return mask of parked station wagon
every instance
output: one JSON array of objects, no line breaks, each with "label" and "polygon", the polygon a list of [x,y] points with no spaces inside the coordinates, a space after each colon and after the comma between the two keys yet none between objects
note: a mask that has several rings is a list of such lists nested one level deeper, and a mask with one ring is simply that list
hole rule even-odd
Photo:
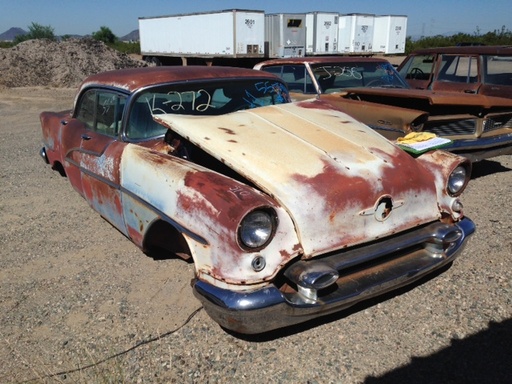
[{"label": "parked station wagon", "polygon": [[368,298],[404,286],[452,262],[476,227],[463,213],[460,196],[469,181],[471,163],[460,156],[437,150],[413,157],[368,127],[320,99],[291,104],[285,83],[274,75],[248,69],[213,67],[155,67],[113,71],[90,76],[79,87],[72,111],[41,113],[43,141],[41,157],[55,169],[67,176],[72,186],[97,212],[146,253],[193,260],[195,268],[193,291],[209,315],[226,329],[249,334],[265,332],[313,319],[342,309]]},{"label": "parked station wagon", "polygon": [[474,161],[512,153],[512,100],[479,94],[470,94],[439,91],[412,89],[403,78],[387,60],[380,58],[333,56],[320,57],[290,58],[269,60],[260,63],[254,68],[278,75],[288,83],[292,100],[305,100],[316,95],[327,101],[332,102],[347,113],[373,128],[390,140],[395,140],[412,132],[429,132],[452,141],[445,149],[464,156]]},{"label": "parked station wagon", "polygon": [[412,88],[455,92],[470,93],[501,97],[512,98],[512,46],[455,46],[451,47],[432,48],[417,50],[407,56],[398,68],[399,73],[409,83]]}]

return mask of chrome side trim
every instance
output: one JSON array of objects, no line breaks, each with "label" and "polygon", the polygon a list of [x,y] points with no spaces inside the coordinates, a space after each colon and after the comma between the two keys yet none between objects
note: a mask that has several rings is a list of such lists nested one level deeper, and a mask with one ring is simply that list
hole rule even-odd
[{"label": "chrome side trim", "polygon": [[[362,301],[409,284],[453,261],[463,249],[467,239],[475,232],[475,224],[467,217],[453,225],[434,223],[415,231],[381,241],[370,246],[325,257],[318,260],[298,261],[299,267],[294,264],[288,268],[300,268],[301,263],[332,262],[342,269],[334,287],[315,301],[298,293],[284,293],[272,284],[266,287],[250,291],[240,292],[223,289],[199,280],[194,282],[194,294],[202,303],[208,314],[223,327],[241,333],[256,334],[300,323],[344,309]],[[436,243],[442,238],[451,239],[453,243],[445,244],[444,252],[433,251],[429,244]],[[362,268],[350,268],[356,265]]]}]

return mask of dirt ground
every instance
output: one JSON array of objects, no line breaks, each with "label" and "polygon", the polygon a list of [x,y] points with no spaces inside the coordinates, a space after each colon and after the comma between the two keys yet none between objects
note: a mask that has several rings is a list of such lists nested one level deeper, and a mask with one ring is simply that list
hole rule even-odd
[{"label": "dirt ground", "polygon": [[512,356],[512,235],[512,158],[503,156],[476,164],[473,178],[463,198],[467,215],[477,223],[477,231],[461,257],[446,271],[432,279],[325,319],[258,338],[241,338],[226,332],[208,317],[191,293],[192,265],[180,260],[154,260],[148,257],[88,207],[65,179],[45,165],[38,154],[41,137],[38,116],[42,110],[60,110],[70,108],[75,90],[64,88],[29,87],[0,89],[0,283],[0,382],[75,383],[101,382],[152,383],[223,383],[234,382],[255,383],[396,383],[400,382],[503,383],[510,380],[509,364]]}]

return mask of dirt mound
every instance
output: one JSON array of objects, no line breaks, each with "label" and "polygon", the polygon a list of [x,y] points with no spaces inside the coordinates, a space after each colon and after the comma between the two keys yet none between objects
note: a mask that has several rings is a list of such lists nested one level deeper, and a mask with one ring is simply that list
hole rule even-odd
[{"label": "dirt mound", "polygon": [[0,49],[0,86],[15,87],[47,86],[54,87],[76,87],[86,77],[92,74],[105,71],[124,68],[139,67],[147,65],[142,61],[134,59],[129,56],[111,48],[102,42],[92,39],[71,39],[60,42],[56,42],[44,39],[29,40],[7,49]]}]

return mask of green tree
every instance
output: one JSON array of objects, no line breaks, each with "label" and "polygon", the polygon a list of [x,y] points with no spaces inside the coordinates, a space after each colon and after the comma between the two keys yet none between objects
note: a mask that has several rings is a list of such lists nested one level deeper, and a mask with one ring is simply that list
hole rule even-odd
[{"label": "green tree", "polygon": [[473,35],[464,33],[460,33],[450,36],[445,36],[439,35],[435,36],[423,37],[421,39],[414,41],[409,37],[406,38],[406,44],[405,53],[407,54],[417,49],[450,46],[461,44],[473,44],[496,45],[512,45],[512,32],[503,26],[499,29],[482,35],[478,26],[475,32]]},{"label": "green tree", "polygon": [[95,32],[92,33],[92,37],[97,40],[102,41],[107,44],[114,44],[118,39],[108,27],[104,26],[102,26],[99,31]]},{"label": "green tree", "polygon": [[54,33],[54,29],[50,26],[44,26],[37,23],[32,22],[31,26],[28,27],[29,31],[27,34],[21,35],[16,36],[13,42],[16,44],[20,43],[20,42],[32,39],[45,39],[56,40]]}]

